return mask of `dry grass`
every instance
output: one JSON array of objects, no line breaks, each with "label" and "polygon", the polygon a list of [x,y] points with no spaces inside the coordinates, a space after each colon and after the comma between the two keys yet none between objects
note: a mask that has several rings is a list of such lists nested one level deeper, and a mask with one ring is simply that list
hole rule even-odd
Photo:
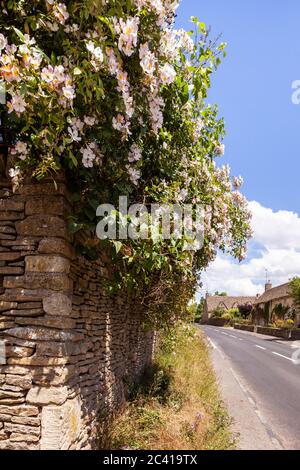
[{"label": "dry grass", "polygon": [[132,391],[133,397],[127,404],[123,413],[115,420],[111,430],[109,446],[112,449],[128,448],[132,449],[161,450],[185,450],[232,449],[235,445],[230,432],[230,420],[220,398],[206,343],[200,332],[191,327],[181,326],[177,331],[163,341],[160,350],[157,355],[155,368],[151,378],[147,380],[143,387]]}]

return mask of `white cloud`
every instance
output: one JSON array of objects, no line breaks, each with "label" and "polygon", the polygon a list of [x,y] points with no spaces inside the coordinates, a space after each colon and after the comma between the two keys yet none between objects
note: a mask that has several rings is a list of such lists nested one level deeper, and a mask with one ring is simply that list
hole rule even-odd
[{"label": "white cloud", "polygon": [[265,208],[255,201],[251,201],[249,205],[253,215],[252,225],[255,232],[255,240],[270,249],[300,249],[300,219],[297,213],[282,210],[277,212],[273,212],[272,209]]},{"label": "white cloud", "polygon": [[253,201],[249,205],[253,215],[252,226],[255,233],[249,247],[249,256],[247,260],[240,264],[228,256],[220,254],[202,277],[203,287],[201,294],[208,290],[211,294],[217,291],[225,291],[230,295],[255,295],[263,292],[266,275],[266,269],[273,285],[278,285],[286,282],[295,275],[300,275],[300,217],[295,213],[288,211],[281,211],[275,212],[268,208],[263,207],[259,202]]}]

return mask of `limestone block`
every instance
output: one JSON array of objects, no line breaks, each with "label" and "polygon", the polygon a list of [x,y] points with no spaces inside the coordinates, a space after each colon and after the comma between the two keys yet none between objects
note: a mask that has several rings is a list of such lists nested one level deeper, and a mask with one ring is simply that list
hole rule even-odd
[{"label": "limestone block", "polygon": [[24,218],[24,217],[23,213],[19,212],[9,211],[0,211],[0,220],[10,221],[15,220],[19,220]]},{"label": "limestone block", "polygon": [[61,237],[67,239],[69,238],[66,221],[58,216],[36,215],[26,217],[23,221],[16,222],[16,230],[19,235],[30,236],[34,236],[47,237],[51,236],[56,237]]},{"label": "limestone block", "polygon": [[7,266],[3,266],[5,267],[0,267],[0,275],[21,275],[24,273],[24,269],[21,267]]},{"label": "limestone block", "polygon": [[4,295],[3,295],[1,300],[6,301],[28,302],[33,301],[40,301],[45,297],[50,295],[53,294],[53,291],[46,289],[31,289],[15,288],[11,288],[7,290],[6,290]]},{"label": "limestone block", "polygon": [[11,234],[15,234],[16,232],[14,227],[8,226],[2,226],[1,224],[0,228],[0,232],[2,233]]},{"label": "limestone block", "polygon": [[40,429],[35,426],[28,426],[20,424],[14,423],[5,423],[5,429],[9,432],[14,432],[18,433],[27,434],[34,436],[39,436],[40,434]]},{"label": "limestone block", "polygon": [[75,253],[74,255],[74,250],[71,245],[71,244],[66,241],[62,239],[56,238],[45,238],[40,241],[38,248],[38,252],[40,253],[59,254],[64,256],[69,259],[74,259]]},{"label": "limestone block", "polygon": [[8,397],[4,398],[0,398],[0,406],[2,405],[6,405],[13,406],[24,403],[25,401],[25,397],[19,398]]},{"label": "limestone block", "polygon": [[20,259],[21,257],[20,253],[10,252],[1,252],[0,255],[0,260],[7,261],[14,261]]},{"label": "limestone block", "polygon": [[37,289],[45,289],[69,291],[72,289],[72,282],[69,277],[65,274],[57,273],[28,273],[23,276],[19,276],[13,277],[14,276],[4,277],[3,282],[3,287],[14,289],[12,288]]},{"label": "limestone block", "polygon": [[14,366],[14,367],[5,365],[7,366],[1,366],[1,371],[6,374],[23,375],[21,376],[25,375],[30,376],[30,371],[28,368],[24,367]]},{"label": "limestone block", "polygon": [[17,327],[8,330],[7,333],[11,336],[23,339],[31,340],[50,341],[80,341],[85,337],[80,333],[69,331],[62,331],[40,327]]},{"label": "limestone block", "polygon": [[[52,404],[60,405],[66,402],[68,395],[68,391],[67,387],[63,386],[59,387],[43,387],[33,386],[29,391],[26,397],[26,402],[31,404],[36,405],[46,406]],[[42,415],[42,422],[43,420],[43,413]]]},{"label": "limestone block", "polygon": [[50,315],[56,315],[67,316],[71,313],[72,309],[72,302],[70,298],[65,295],[61,293],[55,293],[43,299],[43,308],[46,313]]},{"label": "limestone block", "polygon": [[30,388],[32,384],[32,380],[31,377],[25,377],[17,375],[11,375],[7,374],[6,377],[6,384],[15,385],[20,387],[24,389],[28,389]]},{"label": "limestone block", "polygon": [[6,199],[0,199],[0,211],[15,211],[20,212],[24,210],[24,202],[15,200],[12,198],[8,198]]},{"label": "limestone block", "polygon": [[[35,256],[26,256],[25,258],[26,268],[26,272],[51,273],[68,273],[70,269],[70,262],[66,258],[59,256],[50,255],[44,256],[37,255]],[[0,260],[1,258],[1,252],[0,254]],[[5,256],[5,252],[3,255]]]},{"label": "limestone block", "polygon": [[33,378],[33,384],[41,386],[51,386],[49,385],[56,386],[66,384],[72,377],[78,374],[77,370],[76,370],[75,366],[71,365],[66,365],[63,367],[59,366],[45,367],[35,368],[35,372]]},{"label": "limestone block", "polygon": [[68,341],[63,343],[55,342],[41,342],[37,344],[36,348],[36,352],[37,356],[63,357],[74,355],[85,354],[90,346],[91,348],[90,343],[84,342],[76,342],[76,343]]},{"label": "limestone block", "polygon": [[29,405],[13,406],[6,406],[0,405],[0,413],[1,413],[14,416],[31,417],[35,417],[39,415],[39,411],[38,407]]},{"label": "limestone block", "polygon": [[68,362],[68,358],[59,358],[41,357],[31,356],[33,357],[13,358],[8,358],[7,362],[9,366],[10,365],[19,365],[40,366],[49,366],[64,365]]},{"label": "limestone block", "polygon": [[61,406],[44,406],[42,411],[41,424],[41,450],[68,450],[72,443],[76,442],[80,434],[81,428],[81,406],[79,398],[75,397]]},{"label": "limestone block", "polygon": [[5,312],[3,311],[9,310],[13,308],[17,308],[18,305],[17,302],[6,302],[2,300],[0,302],[0,312]]},{"label": "limestone block", "polygon": [[51,196],[47,195],[46,197],[39,197],[31,198],[26,201],[25,212],[26,215],[41,214],[64,215],[68,210],[66,200],[63,196]]},{"label": "limestone block", "polygon": [[4,330],[7,329],[12,328],[16,325],[15,324],[14,322],[4,321],[0,321],[0,330]]},{"label": "limestone block", "polygon": [[40,418],[34,417],[28,417],[16,416],[12,416],[11,418],[11,422],[13,423],[26,425],[33,426],[40,426]]},{"label": "limestone block", "polygon": [[32,356],[33,352],[34,354],[34,350],[35,349],[22,346],[6,346],[6,356],[9,357],[27,357]]},{"label": "limestone block", "polygon": [[42,308],[42,303],[40,302],[25,302],[20,304],[19,305],[18,303],[17,308],[22,310],[25,309],[33,309]]},{"label": "limestone block", "polygon": [[66,187],[64,183],[59,183],[58,182],[56,186],[54,186],[53,182],[42,182],[44,183],[36,184],[26,184],[20,187],[19,190],[20,194],[25,195],[46,195],[48,196],[50,194],[65,195],[67,191],[66,192]]},{"label": "limestone block", "polygon": [[25,443],[23,442],[28,442],[33,443],[31,442],[37,443],[39,440],[39,435],[33,435],[32,433],[28,434],[24,434],[24,432],[16,433],[18,432],[13,432],[10,436],[9,438],[10,442],[14,443],[16,442],[20,442]]},{"label": "limestone block", "polygon": [[63,317],[65,318],[51,316],[47,317],[40,317],[36,318],[26,317],[15,317],[14,320],[18,325],[24,325],[39,326],[60,329],[72,329],[76,327],[76,321],[70,318]]},{"label": "limestone block", "polygon": [[8,316],[21,316],[28,317],[26,316],[32,317],[36,317],[44,314],[44,310],[41,308],[27,308],[29,309],[20,310],[22,309],[15,310],[11,310],[5,311],[5,315]]},{"label": "limestone block", "polygon": [[31,442],[30,443],[24,442],[18,443],[20,442],[12,442],[8,439],[6,440],[0,441],[0,450],[37,450],[39,449],[39,445]]}]

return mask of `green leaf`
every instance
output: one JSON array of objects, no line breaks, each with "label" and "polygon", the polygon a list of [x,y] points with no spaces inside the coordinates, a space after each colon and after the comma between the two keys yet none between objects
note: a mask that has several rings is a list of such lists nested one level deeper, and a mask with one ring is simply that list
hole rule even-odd
[{"label": "green leaf", "polygon": [[115,248],[117,255],[121,249],[123,245],[122,242],[118,241],[114,241],[116,240],[112,241],[113,244]]},{"label": "green leaf", "polygon": [[19,30],[13,26],[12,28],[20,39],[21,39],[22,42],[25,42],[25,38],[23,33]]},{"label": "green leaf", "polygon": [[108,27],[111,33],[113,38],[115,38],[115,35],[114,30],[108,19],[108,18],[101,16],[99,16],[98,19]]}]

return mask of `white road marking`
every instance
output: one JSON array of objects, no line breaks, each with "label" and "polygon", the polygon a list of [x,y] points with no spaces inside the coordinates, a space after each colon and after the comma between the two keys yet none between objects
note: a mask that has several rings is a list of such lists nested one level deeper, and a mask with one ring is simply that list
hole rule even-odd
[{"label": "white road marking", "polygon": [[272,355],[273,354],[280,357],[284,358],[292,362],[294,362],[292,358],[288,357],[276,352],[272,351]]},{"label": "white road marking", "polygon": [[210,343],[213,348],[213,349],[217,349],[216,345],[214,343],[209,337],[208,339],[209,343]]},{"label": "white road marking", "polygon": [[243,341],[243,339],[241,338],[239,338],[239,341]]},{"label": "white road marking", "polygon": [[255,347],[263,350],[266,350],[266,348],[259,345],[256,345],[255,343]]},{"label": "white road marking", "polygon": [[221,334],[228,336],[228,334],[223,332]]},{"label": "white road marking", "polygon": [[231,337],[237,339],[237,337],[233,335],[228,335]]}]

